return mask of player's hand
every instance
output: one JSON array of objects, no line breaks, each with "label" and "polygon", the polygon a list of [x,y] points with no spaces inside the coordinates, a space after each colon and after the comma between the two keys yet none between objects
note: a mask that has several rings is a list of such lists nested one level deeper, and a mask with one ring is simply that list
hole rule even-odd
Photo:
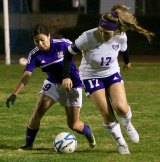
[{"label": "player's hand", "polygon": [[62,80],[62,87],[67,91],[71,90],[71,89],[73,86],[72,80],[70,78],[66,78]]},{"label": "player's hand", "polygon": [[6,101],[6,106],[9,107],[10,107],[10,103],[11,104],[13,105],[16,99],[16,95],[14,94],[12,94]]},{"label": "player's hand", "polygon": [[131,63],[129,62],[128,64],[124,64],[123,69],[125,71],[131,68]]}]

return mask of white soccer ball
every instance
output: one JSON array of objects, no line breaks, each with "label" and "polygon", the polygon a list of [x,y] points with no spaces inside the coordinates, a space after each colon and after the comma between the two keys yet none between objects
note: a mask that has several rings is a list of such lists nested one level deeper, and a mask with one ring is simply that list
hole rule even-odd
[{"label": "white soccer ball", "polygon": [[61,153],[72,153],[76,150],[77,146],[77,141],[76,137],[72,134],[67,132],[62,132],[58,134],[55,138],[53,142],[53,146],[56,151],[56,152]]},{"label": "white soccer ball", "polygon": [[27,59],[23,57],[24,58],[20,58],[19,60],[19,64],[22,65],[26,65],[28,61],[27,60]]}]

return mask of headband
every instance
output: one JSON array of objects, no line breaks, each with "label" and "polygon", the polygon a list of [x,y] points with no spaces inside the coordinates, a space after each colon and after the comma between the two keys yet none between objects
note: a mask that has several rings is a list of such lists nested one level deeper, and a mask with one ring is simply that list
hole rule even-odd
[{"label": "headband", "polygon": [[99,26],[100,26],[105,29],[108,30],[113,31],[117,31],[115,30],[119,29],[119,27],[118,23],[109,21],[110,20],[106,20],[102,17],[101,17],[99,22]]},{"label": "headband", "polygon": [[112,10],[111,15],[114,17],[118,17],[117,13],[113,11]]}]

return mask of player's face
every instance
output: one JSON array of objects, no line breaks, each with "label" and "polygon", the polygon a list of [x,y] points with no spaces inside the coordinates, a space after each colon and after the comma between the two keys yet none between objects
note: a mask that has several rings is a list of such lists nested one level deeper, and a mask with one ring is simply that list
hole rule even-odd
[{"label": "player's face", "polygon": [[50,48],[50,35],[46,36],[48,35],[43,34],[39,34],[35,36],[34,37],[34,42],[37,47],[42,50],[49,50]]},{"label": "player's face", "polygon": [[107,41],[113,37],[114,35],[114,31],[105,30],[105,29],[100,26],[99,27],[98,29],[103,40],[103,41]]}]

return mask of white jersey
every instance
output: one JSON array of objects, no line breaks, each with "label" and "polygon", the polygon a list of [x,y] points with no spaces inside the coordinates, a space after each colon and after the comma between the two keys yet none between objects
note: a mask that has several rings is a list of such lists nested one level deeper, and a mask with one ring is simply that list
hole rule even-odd
[{"label": "white jersey", "polygon": [[80,36],[75,41],[77,48],[83,51],[83,55],[79,69],[80,73],[80,76],[82,80],[92,78],[102,78],[110,76],[116,72],[120,72],[120,68],[118,62],[118,55],[119,51],[125,51],[127,48],[127,37],[125,33],[121,33],[121,34],[115,36],[106,42],[101,43],[100,41],[99,43],[95,37],[94,32],[98,29],[96,28],[86,31]]}]

